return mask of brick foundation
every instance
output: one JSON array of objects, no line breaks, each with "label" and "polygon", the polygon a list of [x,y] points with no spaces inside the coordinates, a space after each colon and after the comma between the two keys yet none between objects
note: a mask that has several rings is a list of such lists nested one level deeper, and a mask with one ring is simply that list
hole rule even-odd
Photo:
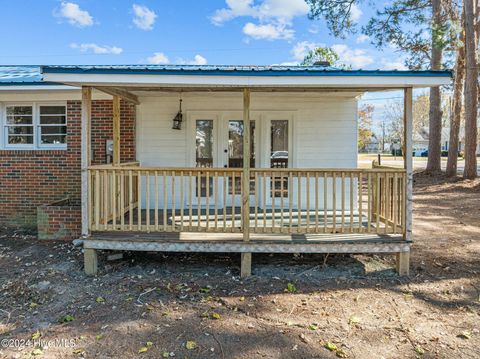
[{"label": "brick foundation", "polygon": [[[74,201],[80,201],[81,180],[80,175],[80,151],[81,101],[67,101],[67,150],[0,150],[0,224],[35,228],[37,224],[37,207],[41,206],[68,198]],[[112,100],[94,100],[92,104],[92,164],[98,164],[105,163],[105,141],[112,138]],[[121,158],[123,162],[135,160],[135,105],[121,101]]]},{"label": "brick foundation", "polygon": [[37,219],[38,239],[66,240],[79,237],[81,233],[81,207],[79,202],[68,199],[66,199],[47,205],[37,207]]}]

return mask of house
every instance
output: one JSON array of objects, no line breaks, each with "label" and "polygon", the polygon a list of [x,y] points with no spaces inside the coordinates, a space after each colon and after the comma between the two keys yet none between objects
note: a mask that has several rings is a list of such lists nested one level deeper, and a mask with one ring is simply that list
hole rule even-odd
[{"label": "house", "polygon": [[[428,151],[429,139],[429,127],[423,127],[413,133],[413,150],[415,156],[421,156],[422,152]],[[450,137],[450,127],[443,127],[441,134],[441,151],[448,151],[449,147]],[[459,133],[459,138],[458,151],[460,152],[464,151],[465,137],[465,131],[464,127],[461,127]],[[480,155],[480,141],[477,145],[477,149],[476,151],[477,155]]]},{"label": "house", "polygon": [[376,137],[377,136],[372,136],[369,142],[365,143],[365,144],[364,148],[362,152],[367,153],[378,153],[380,148],[380,143]]},{"label": "house", "polygon": [[[420,155],[420,153],[428,150],[429,140],[429,128],[425,126],[420,128],[419,130],[414,132],[413,137],[413,149],[416,155]],[[449,145],[450,128],[443,127],[441,133],[441,151],[448,151]]]},{"label": "house", "polygon": [[[1,150],[0,179],[2,183],[0,217],[2,223],[37,224],[43,238],[84,237],[85,270],[89,275],[97,272],[97,250],[241,252],[241,275],[250,275],[252,253],[391,253],[397,255],[397,271],[407,275],[412,234],[412,88],[449,84],[451,73],[444,71],[381,71],[343,70],[325,66],[215,66],[133,65],[128,66],[5,66],[0,68]],[[367,91],[384,91],[404,89],[406,161],[404,169],[382,167],[357,169],[357,97]]]}]

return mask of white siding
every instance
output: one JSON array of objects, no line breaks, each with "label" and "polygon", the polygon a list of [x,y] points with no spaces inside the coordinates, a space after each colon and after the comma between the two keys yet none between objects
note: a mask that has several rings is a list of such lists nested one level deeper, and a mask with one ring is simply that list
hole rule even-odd
[{"label": "white siding", "polygon": [[[356,94],[334,94],[330,93],[308,94],[259,94],[253,93],[251,101],[252,118],[263,123],[257,123],[257,129],[261,128],[257,139],[259,155],[264,157],[260,162],[261,166],[267,166],[269,157],[269,135],[266,123],[269,119],[292,118],[291,151],[291,167],[304,168],[357,168],[357,105]],[[172,129],[172,120],[178,110],[179,94],[164,94],[152,96],[140,96],[141,103],[137,108],[137,157],[142,166],[177,167],[189,167],[193,165],[192,161],[194,148],[193,135],[188,122],[192,120],[192,114],[200,116],[204,113],[206,118],[216,115],[218,119],[218,131],[215,138],[218,151],[218,167],[223,164],[222,152],[224,137],[220,140],[219,136],[227,131],[222,130],[221,119],[234,111],[234,117],[241,119],[242,97],[241,93],[231,94],[216,92],[210,94],[198,94],[186,93],[182,95],[183,101],[184,122],[181,131]],[[337,181],[337,209],[341,203],[341,182]],[[349,203],[348,195],[349,185],[348,180],[345,185],[347,194],[346,201],[347,208]],[[176,207],[179,207],[178,187],[176,193]],[[312,193],[315,185],[313,179],[310,187]],[[159,198],[159,205],[163,207],[163,199]],[[319,202],[323,207],[323,198],[319,197]],[[323,180],[319,187],[323,192]],[[313,193],[310,202],[314,206]],[[329,208],[331,208],[331,198],[329,198]],[[171,193],[170,185],[167,192]],[[294,190],[295,197],[298,192]]]}]

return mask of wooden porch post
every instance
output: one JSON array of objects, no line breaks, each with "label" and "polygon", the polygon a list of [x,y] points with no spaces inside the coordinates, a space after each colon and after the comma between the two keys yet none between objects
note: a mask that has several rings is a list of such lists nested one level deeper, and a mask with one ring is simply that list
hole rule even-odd
[{"label": "wooden porch post", "polygon": [[[413,170],[412,147],[413,119],[413,93],[412,88],[405,88],[404,91],[404,167],[406,171],[406,178],[405,191],[406,195],[405,212],[405,223],[403,236],[405,240],[410,242],[412,239],[412,234],[413,188]],[[397,254],[397,270],[400,275],[409,275],[409,268],[410,252],[402,252]]]},{"label": "wooden porch post", "polygon": [[[89,224],[90,226],[89,209],[89,184],[90,186],[88,168],[91,164],[91,99],[92,91],[91,87],[82,86],[82,93],[81,116],[81,218],[81,223],[82,237],[86,238],[90,236]],[[84,268],[87,275],[94,275],[97,271],[97,258],[96,251],[92,249],[84,249]]]},{"label": "wooden porch post", "polygon": [[88,168],[91,163],[91,155],[90,151],[91,141],[91,94],[92,92],[91,87],[82,86],[82,93],[81,116],[81,202],[82,224],[82,236],[88,237],[90,233],[89,232],[88,203],[89,199],[88,194]]},{"label": "wooden porch post", "polygon": [[113,109],[112,113],[113,127],[113,165],[115,166],[119,165],[121,160],[120,155],[120,97],[117,95],[113,95]]},{"label": "wooden porch post", "polygon": [[[243,176],[242,181],[243,185],[242,198],[242,223],[243,241],[249,241],[250,237],[250,230],[249,226],[250,218],[250,203],[249,199],[250,193],[250,90],[246,88],[243,91],[243,124],[244,128],[243,135]],[[241,277],[246,277],[251,275],[251,265],[252,253],[241,253]]]}]

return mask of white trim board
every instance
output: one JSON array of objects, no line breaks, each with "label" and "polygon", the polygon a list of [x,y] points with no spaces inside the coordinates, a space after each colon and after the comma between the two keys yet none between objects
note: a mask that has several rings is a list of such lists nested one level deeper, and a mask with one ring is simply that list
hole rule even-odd
[{"label": "white trim board", "polygon": [[319,88],[326,87],[367,89],[373,87],[399,88],[404,87],[426,87],[446,85],[451,83],[451,78],[442,76],[233,76],[181,75],[107,74],[74,74],[44,73],[44,81],[63,83],[78,86],[84,85],[91,86],[107,85],[128,86],[155,86],[178,87],[186,86],[197,87],[253,87],[284,87],[289,88],[304,87]]}]

